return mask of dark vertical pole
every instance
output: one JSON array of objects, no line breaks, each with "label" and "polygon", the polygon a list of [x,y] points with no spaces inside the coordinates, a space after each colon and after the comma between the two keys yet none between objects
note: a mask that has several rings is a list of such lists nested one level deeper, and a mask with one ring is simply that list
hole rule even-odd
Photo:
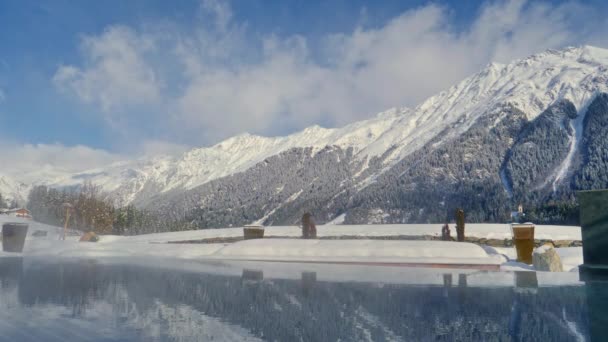
[{"label": "dark vertical pole", "polygon": [[579,266],[579,273],[581,280],[585,282],[589,320],[589,336],[591,341],[605,341],[608,334],[608,220],[608,190],[597,190],[593,191],[583,191],[578,193],[580,208],[580,218],[583,248],[584,264]]},{"label": "dark vertical pole", "polygon": [[461,242],[465,241],[465,214],[463,210],[461,209],[457,209],[456,212],[456,223],[457,237],[457,241]]},{"label": "dark vertical pole", "polygon": [[580,206],[580,218],[583,248],[584,266],[601,266],[608,267],[608,190],[598,190],[596,191],[587,191],[579,192],[578,195]]}]

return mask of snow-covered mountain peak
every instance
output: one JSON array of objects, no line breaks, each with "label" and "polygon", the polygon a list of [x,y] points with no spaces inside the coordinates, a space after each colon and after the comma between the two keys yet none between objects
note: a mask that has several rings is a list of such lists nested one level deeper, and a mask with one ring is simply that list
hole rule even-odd
[{"label": "snow-covered mountain peak", "polygon": [[408,112],[410,109],[406,107],[402,107],[398,108],[399,107],[394,107],[379,113],[376,116],[376,118],[381,119],[394,118],[394,117],[402,115]]},{"label": "snow-covered mountain peak", "polygon": [[587,64],[593,67],[597,67],[601,69],[605,69],[608,68],[608,49],[599,48],[591,46],[584,46],[577,49],[578,55],[577,62],[581,64]]},{"label": "snow-covered mountain peak", "polygon": [[521,66],[525,65],[534,67],[543,64],[551,65],[552,64],[561,64],[569,62],[583,63],[599,65],[608,65],[608,49],[587,45],[575,47],[568,47],[561,49],[549,49],[515,61],[510,64],[516,64]]},{"label": "snow-covered mountain peak", "polygon": [[388,163],[396,162],[425,144],[445,129],[450,128],[449,133],[444,136],[446,140],[462,133],[480,116],[506,104],[512,105],[523,111],[529,119],[533,119],[553,103],[563,99],[568,99],[580,110],[586,106],[596,93],[608,91],[608,50],[587,46],[575,48],[568,48],[561,50],[550,50],[507,64],[492,63],[474,75],[428,99],[413,109],[394,119],[394,127],[389,127],[379,138],[364,149],[374,155],[392,146],[397,147],[386,161]]},{"label": "snow-covered mountain peak", "polygon": [[[258,143],[269,138],[251,134],[246,132],[233,137],[231,137],[212,146],[211,145],[211,149],[222,150],[228,150],[232,149],[245,147],[252,143]],[[203,152],[209,148],[199,148],[185,153],[188,154],[192,154],[192,152],[205,153]]]},{"label": "snow-covered mountain peak", "polygon": [[446,91],[430,98],[414,109],[421,113],[422,120],[430,120],[444,116],[448,119],[458,117],[466,113],[473,116],[478,112],[501,103],[511,103],[523,111],[532,119],[551,104],[561,99],[569,99],[580,109],[597,91],[606,91],[607,87],[604,77],[608,76],[608,50],[587,46],[575,48],[568,48],[561,50],[549,50],[505,65],[499,64],[492,64]]}]

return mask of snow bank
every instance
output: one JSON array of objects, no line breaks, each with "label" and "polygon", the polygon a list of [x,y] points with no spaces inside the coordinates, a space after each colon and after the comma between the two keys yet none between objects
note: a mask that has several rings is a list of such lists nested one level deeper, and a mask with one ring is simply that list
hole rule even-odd
[{"label": "snow bank", "polygon": [[[442,224],[383,224],[381,225],[322,225],[317,227],[317,236],[322,237],[336,237],[345,236],[368,237],[411,236],[440,236]],[[237,238],[243,236],[243,228],[221,228],[179,232],[160,233],[126,237],[117,237],[103,236],[101,241],[117,241],[122,240],[132,242],[158,243],[188,241],[221,238]],[[494,239],[512,239],[510,224],[466,224],[466,236],[479,238]],[[574,226],[563,226],[537,225],[535,229],[535,238],[553,240],[581,240],[581,234],[580,227]],[[301,229],[296,226],[271,226],[265,228],[265,236],[280,237],[301,237]]]},{"label": "snow bank", "polygon": [[[174,244],[152,244],[130,243],[99,243],[42,239],[37,240],[27,241],[22,256],[46,257],[83,258],[103,258],[107,257],[116,258],[130,258],[134,257],[151,258],[198,259],[211,255],[226,245],[222,244],[188,244],[184,245]],[[3,255],[15,256],[16,253],[4,253]]]},{"label": "snow bank", "polygon": [[326,240],[274,239],[257,239],[228,244],[161,244],[123,243],[82,243],[74,241],[42,240],[27,242],[22,255],[42,257],[87,258],[117,257],[122,258],[134,257],[187,259],[203,261],[222,260],[245,260],[295,262],[349,263],[419,264],[463,265],[500,265],[503,261],[501,257],[489,255],[480,247],[474,244],[437,241],[392,241],[370,240],[342,240],[338,241]]},{"label": "snow bank", "polygon": [[482,248],[475,244],[438,241],[393,241],[371,240],[307,240],[285,239],[260,239],[244,241],[229,245],[219,250],[211,256],[215,258],[247,260],[268,260],[320,262],[379,263],[404,263],[462,265],[500,265],[502,259],[487,254]]}]

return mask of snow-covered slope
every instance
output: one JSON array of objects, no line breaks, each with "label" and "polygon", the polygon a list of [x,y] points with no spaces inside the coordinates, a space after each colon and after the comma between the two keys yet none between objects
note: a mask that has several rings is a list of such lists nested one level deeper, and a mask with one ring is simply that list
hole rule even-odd
[{"label": "snow-covered slope", "polygon": [[382,154],[387,147],[379,141],[385,139],[390,144],[390,140],[383,136],[402,120],[410,110],[404,109],[392,109],[366,121],[357,122],[339,129],[328,129],[317,126],[312,126],[300,132],[284,137],[265,137],[248,134],[244,134],[228,139],[208,148],[199,148],[189,151],[178,157],[166,156],[116,163],[106,168],[92,170],[60,178],[51,183],[52,186],[73,186],[89,180],[103,187],[106,191],[110,192],[119,204],[127,204],[137,199],[143,192],[160,193],[175,189],[191,189],[212,180],[243,171],[271,156],[296,147],[312,147],[317,151],[328,145],[335,145],[344,148],[352,147],[363,156]]},{"label": "snow-covered slope", "polygon": [[7,176],[0,174],[0,193],[4,200],[10,202],[14,200],[20,203],[24,203],[27,198],[29,191],[29,186],[23,183],[17,181]]},{"label": "snow-covered slope", "polygon": [[455,127],[451,134],[456,135],[461,133],[478,117],[503,104],[511,104],[525,113],[528,119],[532,120],[550,105],[561,99],[568,99],[578,108],[584,108],[597,92],[606,92],[608,88],[608,50],[587,46],[577,48],[569,48],[562,50],[550,50],[504,65],[493,63],[480,72],[466,79],[453,87],[430,98],[414,109],[410,118],[404,128],[407,132],[398,143],[403,147],[399,152],[400,157],[412,152],[417,146],[433,137],[447,127]]},{"label": "snow-covered slope", "polygon": [[[580,112],[586,106],[596,93],[608,91],[608,50],[588,46],[558,50],[550,50],[504,65],[494,63],[456,85],[428,99],[413,109],[393,109],[380,114],[371,119],[354,123],[338,129],[330,129],[314,126],[286,137],[266,137],[244,134],[228,139],[210,147],[193,149],[177,157],[165,156],[117,163],[104,168],[56,178],[48,183],[54,186],[72,186],[88,179],[100,185],[114,197],[119,205],[140,201],[155,194],[177,189],[191,189],[210,181],[245,170],[269,157],[295,147],[312,147],[317,151],[328,145],[335,145],[344,148],[352,147],[360,161],[381,155],[390,150],[390,154],[383,160],[387,168],[423,146],[443,132],[448,132],[438,143],[462,134],[473,124],[478,117],[506,104],[510,104],[524,112],[528,119],[533,119],[550,105],[561,99],[570,100]],[[565,170],[560,170],[559,174],[562,178]],[[569,160],[563,164],[569,166]]]}]

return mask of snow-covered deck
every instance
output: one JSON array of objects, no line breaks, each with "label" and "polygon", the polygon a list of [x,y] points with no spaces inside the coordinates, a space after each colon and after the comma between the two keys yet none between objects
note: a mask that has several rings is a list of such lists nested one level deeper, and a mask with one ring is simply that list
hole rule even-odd
[{"label": "snow-covered deck", "polygon": [[[302,234],[298,227],[266,227],[266,235],[276,238],[241,241],[230,243],[183,244],[175,242],[219,238],[241,238],[243,233],[242,228],[231,228],[152,234],[136,236],[102,236],[98,243],[81,243],[76,236],[69,237],[67,241],[58,240],[62,229],[29,221],[30,227],[23,256],[30,257],[43,257],[135,260],[141,258],[152,260],[168,259],[207,262],[256,262],[366,265],[465,268],[492,270],[531,270],[530,266],[515,262],[515,252],[513,248],[483,247],[475,244],[438,241],[425,241],[348,239],[348,237],[417,236],[438,234],[440,225],[368,225],[350,226],[342,225],[318,227],[319,237],[342,237],[347,239],[335,240],[328,239],[310,240],[294,239]],[[495,224],[469,224],[467,228],[467,235],[487,238],[500,239],[511,238],[509,225]],[[542,239],[580,239],[580,227],[537,226],[536,237]],[[565,271],[570,271],[582,263],[582,248],[558,248],[558,252],[562,257]],[[34,236],[35,231],[48,231],[47,236]],[[0,256],[14,256],[14,254],[0,252]]]}]

